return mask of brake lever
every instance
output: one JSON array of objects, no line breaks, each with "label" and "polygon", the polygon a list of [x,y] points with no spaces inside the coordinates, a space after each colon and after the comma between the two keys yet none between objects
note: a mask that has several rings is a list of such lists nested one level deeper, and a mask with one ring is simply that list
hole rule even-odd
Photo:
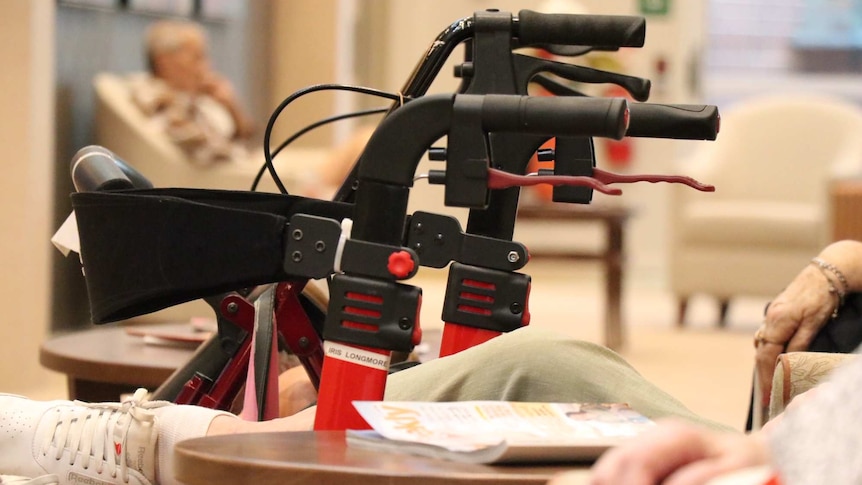
[{"label": "brake lever", "polygon": [[540,175],[520,175],[509,173],[498,169],[488,168],[488,187],[492,189],[502,189],[512,187],[529,186],[543,184],[588,187],[608,195],[621,195],[623,191],[608,185],[618,183],[631,183],[644,182],[657,183],[661,182],[681,184],[703,192],[715,192],[715,186],[702,183],[688,176],[674,175],[656,175],[652,174],[632,175],[622,175],[594,168],[592,176]]},{"label": "brake lever", "polygon": [[489,189],[503,189],[513,187],[529,186],[542,184],[576,186],[588,187],[608,195],[622,195],[622,190],[610,187],[601,181],[593,177],[583,176],[549,175],[519,175],[492,168],[488,168],[488,177],[487,184]]},{"label": "brake lever", "polygon": [[571,96],[584,97],[588,95],[554,80],[542,74],[537,74],[529,80],[530,82],[536,84],[555,96]]},{"label": "brake lever", "polygon": [[571,81],[594,84],[614,84],[623,88],[637,101],[646,101],[649,97],[651,84],[650,80],[586,67],[542,59],[520,54],[513,54],[512,58],[515,74],[515,79],[518,86],[526,91],[526,86],[533,78],[543,72],[551,73]]}]

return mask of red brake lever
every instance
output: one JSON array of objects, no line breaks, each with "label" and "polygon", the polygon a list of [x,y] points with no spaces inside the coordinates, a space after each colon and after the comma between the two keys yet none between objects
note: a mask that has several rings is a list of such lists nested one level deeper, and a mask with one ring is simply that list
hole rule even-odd
[{"label": "red brake lever", "polygon": [[529,186],[541,184],[576,186],[586,186],[608,195],[622,195],[622,190],[609,187],[602,182],[592,177],[580,176],[540,175],[530,176],[514,174],[497,169],[489,168],[488,179],[488,188],[493,189],[501,189],[519,186]]},{"label": "red brake lever", "polygon": [[701,183],[691,177],[676,175],[651,175],[647,174],[641,175],[624,175],[608,172],[597,168],[593,168],[593,177],[601,182],[605,184],[622,183],[648,182],[653,183],[663,182],[683,184],[700,191],[707,192],[714,192],[716,187]]},{"label": "red brake lever", "polygon": [[715,186],[703,184],[688,176],[670,175],[621,175],[594,168],[593,177],[581,176],[547,175],[538,175],[532,176],[518,175],[496,169],[488,168],[488,188],[493,189],[501,189],[519,186],[529,186],[541,184],[576,186],[586,186],[608,195],[622,195],[622,190],[607,186],[608,184],[623,183],[648,182],[652,183],[663,182],[684,184],[697,190],[707,192],[715,192]]}]

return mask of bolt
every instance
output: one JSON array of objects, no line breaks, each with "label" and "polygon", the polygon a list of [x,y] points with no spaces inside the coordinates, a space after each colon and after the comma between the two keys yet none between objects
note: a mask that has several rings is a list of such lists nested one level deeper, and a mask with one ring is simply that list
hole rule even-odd
[{"label": "bolt", "polygon": [[309,344],[310,343],[308,338],[306,337],[301,337],[298,341],[298,345],[303,349],[307,348]]},{"label": "bolt", "polygon": [[298,229],[294,229],[292,232],[292,236],[294,240],[298,241],[302,239],[303,238],[303,234],[302,230]]},{"label": "bolt", "polygon": [[423,247],[422,243],[418,242],[415,242],[413,246],[414,251],[418,254],[420,254],[422,253],[424,248]]},{"label": "bolt", "polygon": [[291,255],[291,256],[293,262],[298,263],[302,261],[303,257],[302,252],[298,251],[294,251]]},{"label": "bolt", "polygon": [[517,263],[520,259],[520,255],[515,251],[510,251],[507,256],[507,260],[511,263]]},{"label": "bolt", "polygon": [[411,328],[411,320],[407,317],[400,317],[398,325],[401,330],[407,330]]},{"label": "bolt", "polygon": [[227,304],[226,309],[228,313],[233,314],[237,313],[239,308],[238,304],[234,302],[231,302]]},{"label": "bolt", "polygon": [[355,179],[351,184],[351,189],[355,191],[356,190],[358,190],[359,186],[360,183],[358,179]]},{"label": "bolt", "polygon": [[414,226],[414,229],[416,233],[422,234],[424,231],[424,227],[422,223],[421,222],[417,222]]},{"label": "bolt", "polygon": [[516,314],[520,314],[522,311],[521,304],[516,302],[515,302],[510,305],[510,309],[511,313]]},{"label": "bolt", "polygon": [[320,240],[315,242],[315,251],[323,253],[326,249],[326,245],[324,241]]},{"label": "bolt", "polygon": [[434,238],[434,240],[435,244],[442,245],[444,242],[444,237],[442,233],[438,233]]}]

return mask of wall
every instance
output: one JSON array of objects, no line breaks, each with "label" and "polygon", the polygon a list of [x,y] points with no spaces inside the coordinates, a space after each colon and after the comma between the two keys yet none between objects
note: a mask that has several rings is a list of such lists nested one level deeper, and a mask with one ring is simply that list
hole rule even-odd
[{"label": "wall", "polygon": [[4,3],[0,23],[0,83],[0,102],[4,115],[0,119],[0,145],[7,154],[3,162],[3,175],[0,179],[0,222],[3,228],[0,238],[0,292],[5,298],[0,326],[0,391],[38,394],[38,389],[49,382],[56,383],[59,376],[42,369],[38,362],[38,349],[48,330],[50,309],[49,274],[50,234],[53,150],[53,37],[54,1],[12,0]]},{"label": "wall", "polygon": [[[308,86],[336,82],[336,57],[338,0],[293,0],[289,1],[274,1],[270,3],[269,24],[270,53],[268,58],[270,111],[274,110],[284,99],[295,92]],[[333,114],[336,96],[331,92],[312,93],[299,99],[286,108],[275,126],[272,139],[274,146],[291,134],[309,124]],[[329,146],[332,142],[332,127],[324,127],[308,134],[297,141],[297,146]]]}]

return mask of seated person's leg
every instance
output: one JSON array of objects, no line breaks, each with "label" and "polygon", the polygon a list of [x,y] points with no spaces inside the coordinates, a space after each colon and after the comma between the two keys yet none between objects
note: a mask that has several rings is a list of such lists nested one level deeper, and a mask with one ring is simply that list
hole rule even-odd
[{"label": "seated person's leg", "polygon": [[556,333],[529,326],[498,337],[490,341],[457,354],[425,363],[416,367],[399,372],[388,378],[385,399],[392,400],[457,401],[472,400],[497,400],[551,402],[625,402],[639,412],[653,419],[674,416],[716,428],[727,427],[695,415],[680,402],[648,381],[615,352],[595,344],[564,337]]},{"label": "seated person's leg", "polygon": [[[89,405],[70,401],[36,402],[15,396],[0,396],[0,428],[6,432],[0,438],[0,473],[27,476],[76,473],[85,478],[103,468],[117,473],[110,483],[123,483],[124,475],[132,477],[137,484],[174,483],[171,473],[173,445],[182,440],[208,435],[240,433],[311,430],[315,409],[309,408],[291,416],[265,422],[246,422],[228,413],[192,406],[144,402],[137,394],[134,402]],[[553,333],[533,328],[525,328],[496,338],[491,341],[455,355],[431,361],[389,376],[386,394],[387,400],[500,400],[554,402],[627,402],[636,410],[652,418],[674,416],[715,427],[723,426],[698,417],[680,403],[647,381],[618,355],[598,345],[564,338]],[[126,460],[114,467],[114,444],[104,438],[113,436],[123,442]],[[81,456],[70,460],[71,454],[84,451],[85,443],[93,443],[87,469]],[[146,458],[141,472],[134,467],[139,450]],[[298,385],[305,394],[307,385]]]}]

